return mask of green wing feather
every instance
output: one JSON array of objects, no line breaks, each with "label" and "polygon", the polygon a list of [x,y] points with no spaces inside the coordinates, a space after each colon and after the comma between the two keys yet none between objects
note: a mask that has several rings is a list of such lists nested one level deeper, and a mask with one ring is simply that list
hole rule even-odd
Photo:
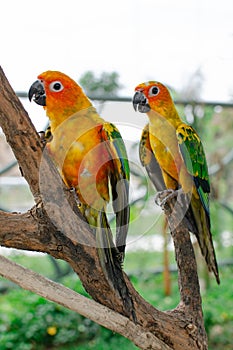
[{"label": "green wing feather", "polygon": [[[192,195],[190,206],[192,215],[189,215],[189,220],[193,214],[193,216],[197,230],[195,234],[199,243],[200,248],[208,266],[209,270],[214,272],[218,285],[220,282],[217,263],[210,228],[209,196],[210,186],[207,163],[202,143],[196,132],[192,127],[182,123],[177,129],[177,137],[180,151],[188,171],[193,177],[196,188],[199,195],[200,201]],[[201,200],[202,206],[199,205]]]},{"label": "green wing feather", "polygon": [[207,164],[203,146],[199,137],[196,132],[192,127],[182,123],[177,129],[177,135],[179,147],[182,156],[185,164],[189,173],[193,176],[194,182],[198,192],[200,199],[205,210],[209,217],[209,199],[210,185]]},{"label": "green wing feather", "polygon": [[107,140],[110,141],[110,145],[112,145],[111,149],[111,153],[113,153],[116,157],[116,159],[119,159],[121,165],[120,172],[129,182],[130,176],[130,172],[127,154],[126,148],[123,140],[119,131],[114,124],[110,123],[104,123],[104,130],[106,134]]},{"label": "green wing feather", "polygon": [[116,126],[110,123],[104,123],[103,127],[102,136],[104,141],[107,141],[106,144],[111,159],[113,163],[113,171],[109,174],[110,178],[113,206],[114,211],[116,215],[116,244],[120,253],[122,253],[122,261],[124,255],[130,215],[129,202],[129,185],[130,173],[128,160],[127,153],[124,142],[119,131]]},{"label": "green wing feather", "polygon": [[136,323],[136,316],[134,310],[134,305],[125,282],[122,267],[122,263],[123,261],[129,222],[129,181],[130,173],[126,149],[120,133],[114,125],[110,123],[104,123],[101,132],[102,142],[104,142],[109,154],[109,161],[112,165],[109,175],[109,179],[111,186],[113,208],[116,215],[116,248],[113,242],[111,229],[110,228],[105,210],[99,213],[96,231],[97,242],[101,265],[110,283],[119,294],[123,301],[125,309]]}]

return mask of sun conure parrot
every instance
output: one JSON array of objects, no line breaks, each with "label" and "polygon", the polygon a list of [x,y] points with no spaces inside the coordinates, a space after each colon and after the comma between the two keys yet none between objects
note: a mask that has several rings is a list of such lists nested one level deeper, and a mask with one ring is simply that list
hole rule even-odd
[{"label": "sun conure parrot", "polygon": [[[129,182],[129,166],[125,146],[118,129],[112,124],[101,118],[80,86],[68,76],[58,71],[46,71],[38,76],[38,80],[33,83],[29,91],[29,99],[43,106],[50,121],[50,125],[45,135],[48,150],[58,169],[66,185],[70,188],[75,189],[76,197],[78,197],[78,207],[96,235],[96,243],[102,268],[111,285],[120,295],[126,305],[130,303],[126,285],[123,276],[122,267],[129,221],[129,206],[128,202]],[[107,216],[107,205],[111,201],[116,219],[116,246],[114,243]]]},{"label": "sun conure parrot", "polygon": [[142,165],[146,167],[149,175],[157,190],[165,190],[182,191],[189,203],[188,209],[185,215],[187,225],[189,230],[196,235],[201,250],[210,271],[214,273],[218,284],[220,282],[217,263],[210,228],[209,194],[210,190],[210,184],[206,159],[203,147],[200,138],[194,129],[181,120],[168,90],[163,84],[155,81],[148,81],[150,82],[139,84],[135,89],[135,93],[133,99],[133,105],[135,110],[148,115],[149,122],[143,130],[139,149]]}]

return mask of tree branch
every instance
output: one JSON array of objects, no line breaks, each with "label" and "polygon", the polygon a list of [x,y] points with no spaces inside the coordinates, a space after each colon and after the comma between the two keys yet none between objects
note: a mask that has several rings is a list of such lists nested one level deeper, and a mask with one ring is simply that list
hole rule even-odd
[{"label": "tree branch", "polygon": [[[38,168],[42,153],[42,145],[38,135],[27,113],[11,87],[1,68],[0,69],[0,84],[1,88],[0,99],[0,104],[1,126],[8,142],[14,152],[16,158],[20,164],[23,160],[27,160],[27,167],[21,170],[30,187],[32,194],[36,199],[39,194],[39,175]],[[17,114],[17,118],[13,117]]]},{"label": "tree branch", "polygon": [[[67,261],[79,276],[84,287],[93,299],[122,315],[127,315],[123,303],[109,285],[101,269],[95,243],[95,238],[91,230],[78,211],[75,199],[71,192],[65,187],[54,165],[43,148],[35,129],[0,68],[0,123],[10,145],[17,159],[23,175],[28,182],[35,199],[36,205],[29,212],[22,214],[12,214],[0,212],[1,223],[0,228],[0,244],[8,247],[45,252],[57,258]],[[125,274],[125,280],[133,301],[138,324],[135,326],[140,334],[144,333],[145,345],[142,349],[159,349],[159,347],[151,347],[151,340],[146,341],[148,335],[154,339],[155,334],[163,344],[163,349],[170,348],[180,350],[206,349],[204,331],[200,329],[201,323],[196,323],[198,313],[201,318],[200,309],[197,314],[194,307],[189,309],[195,314],[190,314],[185,311],[188,305],[182,291],[185,286],[185,280],[180,276],[179,280],[182,300],[184,308],[180,307],[173,311],[167,312],[161,312],[150,305],[137,293]],[[133,332],[131,323],[127,323],[127,328],[130,333],[127,337],[135,342],[131,332]],[[190,306],[193,300],[199,303],[200,299],[193,296],[190,289]],[[175,246],[178,255],[184,253],[183,249],[179,250],[179,241]],[[114,331],[121,332],[116,323]],[[191,271],[186,271],[189,279]],[[182,237],[182,225],[179,233]],[[179,270],[181,268],[177,258]],[[199,343],[196,337],[199,336]],[[198,292],[197,288],[194,293]]]},{"label": "tree branch", "polygon": [[164,208],[165,214],[167,218],[174,244],[176,261],[178,266],[178,282],[180,294],[180,303],[174,311],[174,313],[184,312],[187,319],[191,316],[189,325],[187,326],[193,337],[196,341],[199,347],[203,346],[203,349],[207,348],[207,337],[204,326],[202,308],[202,302],[201,297],[194,250],[191,241],[189,232],[183,220],[184,218],[184,211],[185,209],[179,201],[173,198],[166,203]]}]

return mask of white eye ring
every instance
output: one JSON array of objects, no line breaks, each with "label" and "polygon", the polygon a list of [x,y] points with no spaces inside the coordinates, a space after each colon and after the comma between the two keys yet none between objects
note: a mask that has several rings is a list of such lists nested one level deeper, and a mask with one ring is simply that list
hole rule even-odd
[{"label": "white eye ring", "polygon": [[150,97],[155,96],[159,94],[160,90],[157,86],[152,86],[149,90],[149,95]]},{"label": "white eye ring", "polygon": [[49,87],[50,91],[54,92],[58,92],[62,91],[64,87],[60,81],[55,81],[51,83],[50,83]]}]

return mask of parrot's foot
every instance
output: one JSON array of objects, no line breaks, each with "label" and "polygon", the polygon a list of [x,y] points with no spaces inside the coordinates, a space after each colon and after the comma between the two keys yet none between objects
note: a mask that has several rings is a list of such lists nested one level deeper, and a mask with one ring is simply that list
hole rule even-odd
[{"label": "parrot's foot", "polygon": [[175,198],[179,198],[179,194],[183,193],[183,191],[182,189],[176,190],[170,189],[166,189],[168,190],[161,191],[156,194],[155,199],[155,203],[163,209],[164,207],[164,206],[168,200],[177,197]]},{"label": "parrot's foot", "polygon": [[45,146],[47,142],[45,136],[45,131],[39,131],[38,133],[40,138],[43,145],[44,146]]},{"label": "parrot's foot", "polygon": [[76,195],[76,192],[75,187],[71,187],[67,189],[72,193],[75,193]]},{"label": "parrot's foot", "polygon": [[116,258],[117,256],[117,259],[119,262],[122,268],[123,268],[124,256],[125,254],[122,252],[118,252]]},{"label": "parrot's foot", "polygon": [[80,203],[80,201],[77,194],[75,187],[72,187],[67,190],[71,191],[69,192],[72,193],[76,202],[78,207],[79,207]]},{"label": "parrot's foot", "polygon": [[52,139],[51,133],[50,136],[46,130],[46,132],[44,131],[39,131],[38,133],[44,149],[44,147],[45,147],[47,143],[49,143]]},{"label": "parrot's foot", "polygon": [[39,136],[44,147],[45,147],[45,146],[47,143],[52,141],[53,137],[51,131],[51,127],[49,126],[46,130],[45,132],[44,130],[39,132],[38,131]]},{"label": "parrot's foot", "polygon": [[83,216],[85,213],[85,208],[86,208],[84,204],[80,201],[75,187],[72,187],[67,190],[70,191],[70,194],[71,192],[73,196],[77,206],[79,210],[82,214]]}]

